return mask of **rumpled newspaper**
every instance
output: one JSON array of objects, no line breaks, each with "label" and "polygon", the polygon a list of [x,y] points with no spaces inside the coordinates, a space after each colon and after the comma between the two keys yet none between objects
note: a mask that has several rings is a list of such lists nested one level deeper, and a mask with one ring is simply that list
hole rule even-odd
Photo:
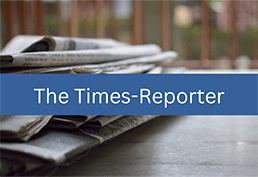
[{"label": "rumpled newspaper", "polygon": [[14,54],[0,55],[0,63],[1,68],[16,67],[40,67],[59,66],[76,65],[97,63],[106,62],[125,59],[130,58],[134,58],[144,56],[154,55],[161,52],[161,48],[154,44],[144,44],[146,45],[131,46],[112,48],[108,49],[88,50],[59,51],[39,52],[34,52]]},{"label": "rumpled newspaper", "polygon": [[25,52],[29,52],[50,51],[61,51],[72,50],[93,49],[108,48],[124,46],[129,45],[112,39],[102,38],[104,39],[84,38],[78,38],[64,37],[48,36],[26,35],[18,35],[13,38],[7,44],[0,53],[1,55],[18,53]]},{"label": "rumpled newspaper", "polygon": [[51,128],[66,129],[73,129],[77,128],[86,122],[92,119],[97,116],[91,115],[73,116],[60,116],[54,115],[47,126],[47,127]]},{"label": "rumpled newspaper", "polygon": [[[163,62],[166,61],[173,61],[177,58],[178,54],[176,52],[172,51],[168,51],[160,53],[154,55],[135,58],[126,59],[118,61],[106,62],[107,63],[94,64],[80,65],[76,66],[56,67],[43,68],[35,69],[28,69],[21,71],[16,72],[14,73],[21,74],[30,74],[49,73],[68,73],[73,74],[77,73],[78,74],[80,73],[97,74],[105,72],[114,71],[116,70],[125,68],[132,65],[149,64],[153,64],[158,65]],[[11,68],[7,69],[6,70],[7,73],[10,69]],[[2,72],[4,71],[2,68]]]},{"label": "rumpled newspaper", "polygon": [[[0,142],[1,162],[2,166],[9,167],[4,170],[1,166],[0,172],[4,175],[40,174],[40,169],[50,169],[83,156],[91,149],[104,142],[119,135],[156,117],[156,115],[124,116],[120,115],[116,116],[95,116],[91,115],[73,116],[0,116],[0,122],[1,144]],[[161,63],[167,60],[173,61],[177,57],[177,53],[173,51],[161,52],[161,48],[155,44],[133,46],[108,39],[86,39],[59,37],[37,36],[31,36],[24,40],[23,36],[16,36],[4,49],[0,54],[0,59],[1,73],[16,73],[22,74],[27,73],[31,74],[42,73],[58,73],[81,74],[130,74],[138,73],[155,74],[164,73]],[[8,142],[13,140],[18,141],[27,141],[22,143],[16,142]],[[21,165],[16,168],[17,164],[24,164]],[[38,136],[31,137],[38,133]]]},{"label": "rumpled newspaper", "polygon": [[1,115],[0,118],[0,135],[1,141],[3,140],[14,141],[12,140],[21,141],[28,141],[31,137],[39,132],[48,122],[52,116],[44,115]]},{"label": "rumpled newspaper", "polygon": [[121,134],[122,133],[135,127],[156,117],[159,117],[156,115],[137,115],[133,116],[124,116],[110,123],[105,126],[100,128],[96,127],[90,127],[82,125],[80,128],[81,131],[86,134],[96,138],[100,140],[102,142],[106,141],[112,138]]},{"label": "rumpled newspaper", "polygon": [[98,116],[89,121],[84,124],[84,126],[93,127],[102,127],[122,117],[122,115],[104,115],[106,116],[102,115],[104,116]]},{"label": "rumpled newspaper", "polygon": [[29,52],[50,51],[61,51],[74,50],[95,49],[108,48],[119,47],[129,45],[112,39],[104,38],[100,39],[88,38],[82,38],[62,37],[50,36],[46,36],[34,43],[23,50],[22,52]]}]

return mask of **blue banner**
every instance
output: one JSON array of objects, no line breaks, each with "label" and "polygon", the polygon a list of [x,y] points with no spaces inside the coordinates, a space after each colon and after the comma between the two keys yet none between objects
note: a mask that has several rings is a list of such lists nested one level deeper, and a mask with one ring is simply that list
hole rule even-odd
[{"label": "blue banner", "polygon": [[0,74],[1,84],[1,93],[0,111],[1,115],[257,115],[257,95],[257,74],[158,74],[160,75],[134,74],[102,75],[84,74],[77,75],[68,74]]}]

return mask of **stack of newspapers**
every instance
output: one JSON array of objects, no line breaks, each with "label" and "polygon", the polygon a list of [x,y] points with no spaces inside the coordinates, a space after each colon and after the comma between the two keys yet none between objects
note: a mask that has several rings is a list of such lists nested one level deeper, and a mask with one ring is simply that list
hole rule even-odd
[{"label": "stack of newspapers", "polygon": [[[66,165],[71,163],[86,155],[89,150],[106,141],[122,133],[156,117],[150,115],[134,116],[112,115],[114,116],[92,115],[69,116],[59,115],[0,115],[0,133],[1,175],[38,175],[47,174],[61,165]],[[0,53],[0,59],[1,73],[30,74],[52,74],[56,73],[63,74],[159,74],[164,73],[161,63],[165,61],[172,61],[176,59],[177,53],[173,51],[162,52],[159,46],[154,44],[140,45],[130,45],[110,39],[69,38],[65,37],[41,36],[36,36],[20,35],[11,40]]]}]

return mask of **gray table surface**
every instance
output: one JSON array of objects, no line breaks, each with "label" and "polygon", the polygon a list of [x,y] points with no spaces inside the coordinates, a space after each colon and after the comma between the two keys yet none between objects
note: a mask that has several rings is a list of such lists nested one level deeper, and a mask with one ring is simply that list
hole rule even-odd
[{"label": "gray table surface", "polygon": [[73,164],[67,167],[60,167],[56,172],[51,175],[56,176],[155,176],[171,176],[175,175],[200,176],[258,176],[258,116],[170,116],[157,118],[123,134],[116,138],[95,148],[85,157]]}]

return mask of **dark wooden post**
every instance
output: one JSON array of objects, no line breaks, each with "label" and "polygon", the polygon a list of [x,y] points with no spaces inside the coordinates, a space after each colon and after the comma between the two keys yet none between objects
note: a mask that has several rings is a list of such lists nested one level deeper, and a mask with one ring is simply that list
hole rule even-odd
[{"label": "dark wooden post", "polygon": [[2,8],[3,12],[2,16],[4,17],[2,17],[4,20],[5,27],[4,34],[4,44],[5,44],[11,40],[14,36],[14,20],[13,1],[9,0],[4,0],[6,1],[2,1]]},{"label": "dark wooden post", "polygon": [[35,35],[45,35],[45,20],[44,11],[45,13],[44,3],[40,0],[34,0],[36,1],[32,1],[33,6],[32,9],[33,7],[32,14],[33,18],[34,32]]},{"label": "dark wooden post", "polygon": [[165,0],[161,1],[161,44],[163,51],[171,50],[170,49],[170,31],[169,14],[169,2],[168,0]]},{"label": "dark wooden post", "polygon": [[142,1],[140,0],[133,0],[133,44],[138,45],[143,43],[143,26],[142,9]]},{"label": "dark wooden post", "polygon": [[19,22],[20,34],[28,34],[28,18],[29,20],[27,9],[27,2],[24,0],[19,0],[18,2],[17,0],[18,6],[19,18]]}]

